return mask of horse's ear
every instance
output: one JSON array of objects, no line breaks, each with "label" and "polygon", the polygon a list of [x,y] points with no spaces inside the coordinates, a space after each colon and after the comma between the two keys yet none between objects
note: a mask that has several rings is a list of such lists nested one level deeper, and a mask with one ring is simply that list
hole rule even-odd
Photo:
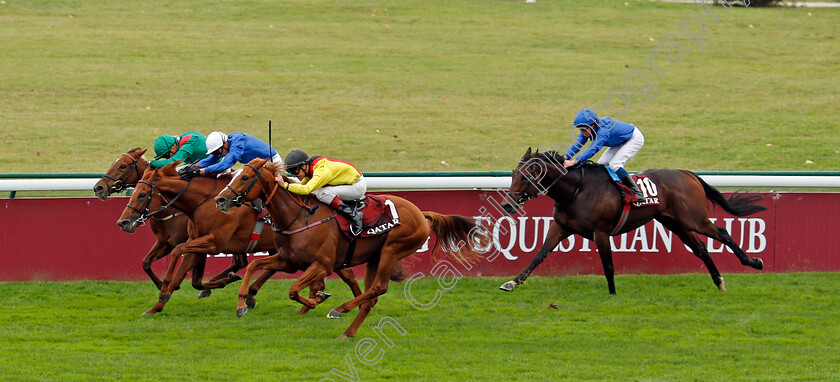
[{"label": "horse's ear", "polygon": [[265,158],[255,158],[249,162],[249,164],[255,167],[260,167],[265,165],[268,160]]},{"label": "horse's ear", "polygon": [[161,174],[165,176],[178,176],[178,173],[176,167],[180,165],[182,161],[178,160],[167,164],[163,167],[160,170]]},{"label": "horse's ear", "polygon": [[526,152],[525,155],[530,155],[531,153],[531,147],[529,147]]},{"label": "horse's ear", "polygon": [[136,158],[138,158],[144,154],[147,150],[146,149],[142,149],[138,147],[130,150],[126,153]]}]

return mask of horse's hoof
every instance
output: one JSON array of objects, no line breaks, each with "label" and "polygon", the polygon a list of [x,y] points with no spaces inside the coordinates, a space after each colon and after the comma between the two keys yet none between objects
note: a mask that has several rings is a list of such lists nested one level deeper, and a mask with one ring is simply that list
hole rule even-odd
[{"label": "horse's hoof", "polygon": [[513,291],[516,285],[516,283],[515,282],[511,280],[501,285],[499,288],[500,289],[504,291],[510,292]]},{"label": "horse's hoof", "polygon": [[342,340],[352,338],[352,336],[349,336],[345,333],[343,334],[336,339],[338,340]]},{"label": "horse's hoof", "polygon": [[242,277],[239,275],[233,272],[230,272],[228,276],[230,280],[231,283],[237,281],[242,280]]},{"label": "horse's hoof", "polygon": [[257,303],[258,302],[254,299],[250,299],[252,300],[246,300],[246,305],[249,309],[253,309],[256,307]]},{"label": "horse's hoof", "polygon": [[150,317],[159,312],[154,309],[150,309],[142,314],[143,317]]},{"label": "horse's hoof", "polygon": [[755,262],[756,262],[755,269],[759,270],[763,270],[764,266],[764,263],[762,259],[760,258],[754,258]]},{"label": "horse's hoof", "polygon": [[206,290],[201,290],[198,296],[199,299],[201,299],[209,297],[211,295],[212,291],[208,289],[204,289]]},{"label": "horse's hoof", "polygon": [[337,310],[333,309],[328,313],[327,318],[332,318],[330,319],[336,318],[340,318],[341,316],[341,312],[340,314]]},{"label": "horse's hoof", "polygon": [[236,312],[238,317],[242,317],[244,315],[248,312],[248,308],[246,305],[245,307],[239,308],[238,308]]},{"label": "horse's hoof", "polygon": [[316,297],[318,297],[322,299],[322,302],[326,300],[330,297],[331,297],[331,294],[326,292],[321,291],[317,291],[319,292],[316,292]]}]

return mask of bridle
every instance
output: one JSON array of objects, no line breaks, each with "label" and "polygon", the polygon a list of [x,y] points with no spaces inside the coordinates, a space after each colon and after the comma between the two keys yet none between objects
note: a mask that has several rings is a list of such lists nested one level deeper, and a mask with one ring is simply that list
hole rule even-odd
[{"label": "bridle", "polygon": [[230,200],[237,206],[240,206],[244,203],[242,199],[251,191],[256,184],[257,180],[259,179],[261,168],[258,169],[253,166],[249,164],[244,165],[254,170],[255,174],[251,182],[245,190],[241,193],[239,193],[231,187],[231,182],[225,187],[231,191],[236,197]]},{"label": "bridle", "polygon": [[107,174],[103,174],[103,178],[110,180],[114,181],[113,185],[108,185],[107,180],[105,182],[108,187],[109,194],[114,193],[122,192],[130,186],[126,183],[127,179],[131,176],[132,170],[137,174],[137,178],[140,180],[141,176],[138,169],[138,160],[127,153],[121,154],[130,158],[133,162],[128,170],[129,171],[124,172],[122,177],[118,179],[114,177]]},{"label": "bridle", "polygon": [[182,189],[173,199],[167,202],[163,195],[158,190],[158,195],[164,203],[157,211],[149,212],[156,187],[157,181],[151,182],[140,179],[137,184],[147,184],[151,189],[146,204],[142,211],[128,203],[127,207],[140,214],[140,218],[136,219],[137,223],[143,223],[151,217],[156,214],[166,210],[186,192],[189,188],[191,181],[188,181],[187,186]]},{"label": "bridle", "polygon": [[[537,197],[542,193],[546,193],[564,176],[561,174],[556,177],[548,186],[544,188],[544,192],[538,190],[534,193],[528,193],[529,189],[536,187],[531,179],[528,179],[530,185],[523,191],[508,191],[508,195],[514,200],[517,205],[521,205],[530,200]],[[519,166],[526,165],[531,172],[536,172],[537,168],[536,164],[531,161],[532,160],[526,161],[523,160],[519,162]],[[536,179],[535,175],[528,178]],[[517,168],[521,171],[521,167]],[[518,170],[514,170],[515,173]]]}]

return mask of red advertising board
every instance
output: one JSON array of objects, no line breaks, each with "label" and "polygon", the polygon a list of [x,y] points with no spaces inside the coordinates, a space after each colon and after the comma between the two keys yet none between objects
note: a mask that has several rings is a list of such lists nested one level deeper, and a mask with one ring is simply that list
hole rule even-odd
[{"label": "red advertising board", "polygon": [[[155,240],[148,227],[140,227],[134,235],[122,232],[115,222],[128,201],[124,196],[102,201],[92,198],[0,199],[0,281],[59,280],[147,280],[139,264]],[[762,193],[768,211],[738,219],[717,208],[712,209],[713,223],[727,228],[734,239],[750,257],[761,257],[765,264],[765,272],[840,271],[840,254],[832,239],[840,225],[840,193]],[[473,265],[456,264],[459,271],[466,276],[515,276],[526,266],[541,245],[550,221],[553,201],[543,196],[527,203],[521,213],[511,215],[499,210],[504,194],[496,191],[469,190],[445,191],[405,191],[392,193],[413,201],[421,210],[480,217],[496,242],[487,252],[484,259]],[[676,273],[707,272],[702,262],[689,251],[676,236],[656,222],[651,222],[631,232],[612,238],[614,263],[617,274],[638,273]],[[561,243],[533,274],[541,275],[603,274],[602,266],[593,242],[574,235]],[[721,273],[758,272],[741,265],[736,256],[720,243],[707,240],[706,244]],[[409,272],[429,272],[435,265],[425,246],[406,263]],[[231,258],[224,254],[210,256],[205,273],[208,278],[229,265]],[[152,267],[157,273],[163,274],[169,260],[164,258]]]}]

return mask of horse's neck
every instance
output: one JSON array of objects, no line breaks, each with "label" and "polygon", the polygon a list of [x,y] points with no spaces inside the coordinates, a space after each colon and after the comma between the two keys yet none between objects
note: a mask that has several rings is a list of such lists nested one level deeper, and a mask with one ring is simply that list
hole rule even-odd
[{"label": "horse's neck", "polygon": [[141,178],[145,174],[146,170],[150,168],[150,162],[145,159],[142,155],[141,157],[135,159],[137,164],[134,176],[137,178],[131,182],[134,186]]},{"label": "horse's neck", "polygon": [[[545,181],[544,187],[550,187],[546,191],[548,196],[549,196],[556,200],[561,198],[567,200],[572,197],[573,197],[580,185],[582,177],[582,169],[571,169],[565,175],[557,174],[560,178],[553,177],[549,180]],[[553,186],[550,184],[553,182]]]},{"label": "horse's neck", "polygon": [[[281,228],[289,226],[295,222],[301,215],[309,213],[306,211],[302,211],[303,207],[295,200],[298,196],[288,191],[278,187],[271,198],[271,200],[266,200],[268,209],[277,227]],[[266,193],[262,195],[265,199],[271,193],[276,183],[272,182],[264,182]],[[315,199],[314,203],[310,201],[309,206],[312,207],[321,203]],[[320,211],[316,211],[310,218],[318,218]]]},{"label": "horse's neck", "polygon": [[[194,178],[193,181],[183,187],[179,186],[184,183],[179,180],[163,181],[159,180],[158,188],[166,203],[172,202],[172,207],[182,211],[193,213],[203,204],[212,197],[212,193],[217,193],[222,190],[218,186],[219,182],[215,179],[209,178]],[[213,181],[213,186],[204,187],[203,179],[207,179],[209,185],[209,181]],[[184,187],[189,187],[179,198],[178,195],[183,191]]]}]

